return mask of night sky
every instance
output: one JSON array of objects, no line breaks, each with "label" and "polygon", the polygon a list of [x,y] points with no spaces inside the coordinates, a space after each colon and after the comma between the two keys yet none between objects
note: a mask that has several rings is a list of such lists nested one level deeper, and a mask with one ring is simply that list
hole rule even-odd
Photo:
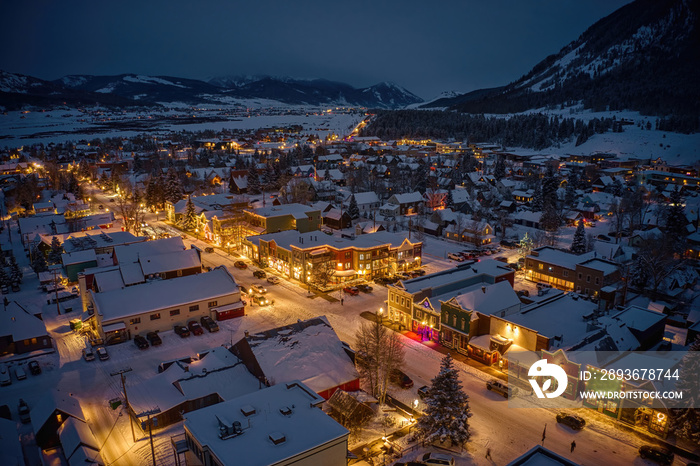
[{"label": "night sky", "polygon": [[631,0],[616,0],[376,1],[316,1],[154,0],[48,1],[0,1],[0,16],[3,20],[3,38],[0,47],[0,69],[51,80],[70,74],[112,75],[130,73],[204,79],[221,76],[263,74],[304,78],[324,78],[362,87],[385,81],[393,81],[427,100],[444,91],[467,91],[506,84],[525,74],[534,64],[571,42],[597,20],[609,14]]}]

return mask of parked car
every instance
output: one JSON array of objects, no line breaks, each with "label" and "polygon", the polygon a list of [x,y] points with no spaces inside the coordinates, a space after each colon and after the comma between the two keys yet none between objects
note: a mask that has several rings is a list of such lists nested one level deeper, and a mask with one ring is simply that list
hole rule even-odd
[{"label": "parked car", "polygon": [[276,276],[271,276],[267,278],[267,282],[271,284],[276,284],[280,283],[281,280]]},{"label": "parked car", "polygon": [[239,269],[245,269],[248,267],[246,263],[240,260],[234,263],[234,266]]},{"label": "parked car", "polygon": [[603,241],[610,242],[612,241],[610,237],[602,234],[599,234],[597,237],[597,239]]},{"label": "parked car", "polygon": [[517,388],[513,387],[514,388],[509,388],[507,384],[501,381],[494,379],[486,383],[487,390],[495,392],[501,394],[504,398],[508,398],[509,396],[517,394]]},{"label": "parked car", "polygon": [[267,293],[267,289],[261,285],[255,284],[253,285],[251,285],[250,289],[255,292],[260,294],[264,294]]},{"label": "parked car", "polygon": [[27,404],[24,400],[20,398],[18,408],[18,412],[20,420],[23,424],[25,424],[31,422],[30,411],[30,410]]},{"label": "parked car", "polygon": [[639,448],[639,453],[640,457],[646,459],[650,459],[655,462],[659,464],[666,465],[671,465],[674,459],[674,455],[669,449],[662,447],[654,445],[644,445]]},{"label": "parked car", "polygon": [[20,290],[20,286],[16,283],[12,283],[11,288],[13,292],[19,292]]},{"label": "parked car", "polygon": [[190,336],[190,332],[188,328],[186,326],[180,325],[175,325],[174,328],[174,332],[182,338],[185,338]]},{"label": "parked car", "polygon": [[241,294],[245,295],[249,295],[251,292],[251,290],[242,285],[239,285],[239,289],[241,293]]},{"label": "parked car", "polygon": [[253,275],[257,278],[261,279],[265,279],[266,278],[266,274],[264,271],[260,270],[257,270],[253,272]]},{"label": "parked car", "polygon": [[109,355],[105,347],[103,346],[99,346],[96,351],[97,355],[100,360],[104,361],[109,359]]},{"label": "parked car", "polygon": [[15,369],[15,375],[18,381],[19,380],[23,380],[27,378],[27,375],[22,366],[17,366]]},{"label": "parked car", "polygon": [[354,296],[359,294],[359,291],[357,287],[346,287],[342,290],[347,294],[349,294]]},{"label": "parked car", "polygon": [[450,259],[459,262],[461,262],[465,260],[463,256],[460,255],[455,253],[450,253],[447,255],[448,259]]},{"label": "parked car", "polygon": [[12,381],[10,373],[8,369],[5,365],[0,365],[0,385],[4,386],[9,385],[13,382]]},{"label": "parked car", "polygon": [[207,316],[203,316],[200,318],[200,322],[202,326],[202,327],[206,328],[210,333],[213,333],[219,331],[219,327],[218,325],[211,317]]},{"label": "parked car", "polygon": [[374,290],[373,289],[370,285],[364,284],[360,284],[355,287],[358,289],[362,292],[365,293],[370,293]]},{"label": "parked car", "polygon": [[428,452],[418,457],[417,460],[422,462],[426,465],[454,466],[455,462],[454,458],[448,455],[443,454],[439,453]]},{"label": "parked car", "polygon": [[197,335],[201,335],[205,332],[204,331],[200,324],[194,320],[192,320],[188,322],[188,328],[192,334]]},{"label": "parked car", "polygon": [[206,253],[212,253],[214,252],[214,248],[212,247],[205,247],[205,249],[204,249]]},{"label": "parked car", "polygon": [[583,429],[586,423],[584,419],[577,415],[561,412],[556,415],[556,419],[558,423],[564,424],[568,426],[574,430],[579,430]]},{"label": "parked car", "polygon": [[264,306],[274,304],[274,301],[269,299],[266,297],[262,295],[256,295],[251,298],[253,304],[255,304],[259,306]]},{"label": "parked car", "polygon": [[391,375],[392,381],[399,386],[404,389],[411,388],[414,384],[413,380],[406,374],[402,371],[398,369],[394,369]]},{"label": "parked car", "polygon": [[36,360],[33,360],[29,362],[28,366],[30,371],[33,375],[37,375],[41,374],[42,370],[39,364]]},{"label": "parked car", "polygon": [[95,354],[93,351],[92,347],[88,346],[86,346],[86,347],[82,349],[82,353],[83,357],[86,361],[91,361],[95,360]]},{"label": "parked car", "polygon": [[134,342],[136,346],[140,349],[146,349],[150,346],[149,345],[148,341],[143,336],[139,335],[135,335],[134,338]]},{"label": "parked car", "polygon": [[424,399],[425,399],[428,394],[429,387],[427,386],[421,386],[417,391],[419,398]]},{"label": "parked car", "polygon": [[153,346],[158,346],[162,344],[162,340],[156,332],[148,332],[146,336],[152,347]]}]

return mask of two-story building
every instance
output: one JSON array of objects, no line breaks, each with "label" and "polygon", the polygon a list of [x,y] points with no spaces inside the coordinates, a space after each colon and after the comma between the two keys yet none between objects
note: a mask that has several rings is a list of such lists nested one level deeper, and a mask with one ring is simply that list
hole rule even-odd
[{"label": "two-story building", "polygon": [[353,239],[330,237],[317,231],[304,233],[290,230],[270,234],[247,237],[244,241],[244,246],[247,256],[261,264],[274,268],[288,278],[323,288],[327,286],[359,278],[369,279],[421,266],[422,242],[410,241],[401,235],[385,232],[378,232],[359,236]]},{"label": "two-story building", "polygon": [[321,211],[315,208],[301,204],[283,204],[280,205],[244,210],[244,216],[248,225],[247,230],[247,236],[293,230],[303,233],[320,230],[322,223]]}]

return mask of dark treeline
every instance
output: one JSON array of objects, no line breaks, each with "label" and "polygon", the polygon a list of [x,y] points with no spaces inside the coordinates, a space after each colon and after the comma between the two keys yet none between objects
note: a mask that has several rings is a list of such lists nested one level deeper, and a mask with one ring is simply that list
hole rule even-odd
[{"label": "dark treeline", "polygon": [[622,122],[613,118],[593,119],[587,122],[581,120],[541,114],[517,115],[506,118],[464,114],[440,111],[401,110],[399,111],[379,111],[374,119],[362,132],[362,136],[375,136],[385,140],[408,138],[448,139],[493,142],[508,146],[531,148],[538,150],[560,143],[576,140],[578,146],[594,134],[611,131],[622,132]]}]

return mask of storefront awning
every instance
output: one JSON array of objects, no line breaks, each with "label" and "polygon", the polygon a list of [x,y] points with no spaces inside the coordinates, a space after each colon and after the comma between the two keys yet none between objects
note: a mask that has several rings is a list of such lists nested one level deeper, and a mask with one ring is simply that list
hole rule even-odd
[{"label": "storefront awning", "polygon": [[102,329],[105,334],[122,330],[126,329],[124,322],[119,322],[110,324],[102,326]]},{"label": "storefront awning", "polygon": [[356,275],[358,273],[353,269],[349,269],[351,270],[336,271],[334,275],[334,276],[339,277],[347,277]]}]

